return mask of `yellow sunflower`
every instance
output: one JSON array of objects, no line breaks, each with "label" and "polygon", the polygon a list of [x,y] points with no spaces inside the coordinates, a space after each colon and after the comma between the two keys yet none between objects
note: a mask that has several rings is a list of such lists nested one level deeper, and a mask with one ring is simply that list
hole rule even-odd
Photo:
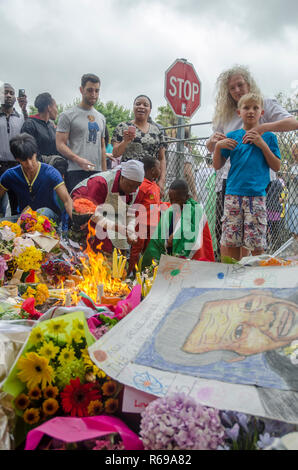
[{"label": "yellow sunflower", "polygon": [[36,327],[34,328],[33,328],[29,338],[29,342],[34,345],[38,344],[39,343],[43,342],[44,338],[44,335],[40,327]]},{"label": "yellow sunflower", "polygon": [[15,223],[8,221],[3,221],[1,222],[0,223],[0,228],[6,226],[10,228],[12,232],[14,232],[18,238],[19,237],[20,237],[22,233],[21,227],[16,223]]},{"label": "yellow sunflower", "polygon": [[80,343],[83,336],[84,336],[84,332],[82,332],[79,330],[73,330],[71,333],[71,340],[74,340],[76,343]]},{"label": "yellow sunflower", "polygon": [[102,387],[102,389],[103,395],[108,396],[113,396],[115,393],[117,389],[117,383],[111,380],[106,382],[105,382]]},{"label": "yellow sunflower", "polygon": [[59,405],[57,401],[53,398],[49,398],[43,402],[42,407],[44,413],[49,416],[55,414],[59,408]]},{"label": "yellow sunflower", "polygon": [[19,410],[24,410],[29,406],[30,402],[29,398],[28,397],[26,394],[22,393],[15,399],[15,404],[16,408],[21,409]]},{"label": "yellow sunflower", "polygon": [[53,368],[49,365],[49,361],[45,358],[40,356],[34,352],[26,353],[26,356],[21,357],[18,362],[18,367],[20,370],[17,375],[22,382],[26,384],[29,389],[33,388],[40,384],[44,388],[51,383],[54,377],[54,373]]},{"label": "yellow sunflower", "polygon": [[30,389],[28,393],[28,395],[31,400],[38,400],[42,395],[41,389],[39,387],[35,387],[31,389]]},{"label": "yellow sunflower", "polygon": [[74,350],[71,346],[67,346],[61,350],[61,352],[58,357],[58,359],[61,365],[64,365],[65,363],[72,362],[75,358],[75,354]]},{"label": "yellow sunflower", "polygon": [[59,392],[58,388],[55,386],[48,385],[43,391],[44,396],[46,399],[51,398],[56,398],[58,396]]},{"label": "yellow sunflower", "polygon": [[25,422],[31,425],[35,424],[39,421],[40,417],[40,413],[38,409],[34,408],[29,408],[31,409],[27,409],[24,413],[23,418]]},{"label": "yellow sunflower", "polygon": [[74,321],[73,319],[72,325],[74,330],[78,330],[82,332],[83,335],[84,333],[84,325],[83,321],[79,320],[80,319],[75,319]]},{"label": "yellow sunflower", "polygon": [[42,356],[46,358],[50,361],[51,359],[55,359],[56,356],[60,350],[60,349],[57,345],[56,347],[52,341],[47,342],[49,343],[44,343],[40,349],[39,348],[38,353]]},{"label": "yellow sunflower", "polygon": [[64,334],[67,326],[67,323],[62,319],[58,320],[54,319],[56,320],[51,320],[48,324],[48,328],[49,332],[55,335],[62,334]]},{"label": "yellow sunflower", "polygon": [[105,378],[106,376],[105,372],[100,369],[95,365],[91,359],[87,349],[86,348],[82,350],[81,351],[82,357],[84,361],[84,363],[86,370],[90,370],[91,369],[93,373],[94,374],[99,378]]},{"label": "yellow sunflower", "polygon": [[117,399],[109,398],[105,403],[105,412],[109,414],[115,413],[117,411],[118,407],[118,401]]},{"label": "yellow sunflower", "polygon": [[99,400],[93,400],[95,401],[90,401],[90,402],[88,406],[88,415],[91,416],[95,416],[100,414],[103,412],[104,406],[103,408],[103,403]]}]

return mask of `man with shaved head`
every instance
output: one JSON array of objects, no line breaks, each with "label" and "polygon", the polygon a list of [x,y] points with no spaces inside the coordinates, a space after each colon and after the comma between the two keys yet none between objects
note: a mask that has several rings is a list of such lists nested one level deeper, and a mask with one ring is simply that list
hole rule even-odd
[{"label": "man with shaved head", "polygon": [[[10,139],[20,133],[24,121],[28,116],[26,108],[27,104],[27,99],[25,95],[18,98],[18,102],[23,114],[18,113],[14,107],[16,100],[15,90],[14,90],[13,86],[8,83],[4,83],[2,87],[0,114],[0,176],[8,169],[13,167],[18,164],[11,153],[9,143]],[[4,196],[0,203],[0,214],[5,215],[8,204],[8,197]],[[16,199],[13,193],[9,193],[10,204],[12,213],[16,213]]]}]

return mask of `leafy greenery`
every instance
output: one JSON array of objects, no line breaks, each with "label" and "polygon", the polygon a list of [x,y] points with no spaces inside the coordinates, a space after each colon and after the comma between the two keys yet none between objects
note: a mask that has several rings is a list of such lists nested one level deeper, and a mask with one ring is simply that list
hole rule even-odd
[{"label": "leafy greenery", "polygon": [[117,104],[112,101],[108,101],[106,104],[99,102],[95,105],[95,109],[102,113],[105,117],[110,137],[111,138],[114,130],[117,125],[121,122],[126,121],[133,119],[133,113],[129,110],[124,108],[124,106]]}]

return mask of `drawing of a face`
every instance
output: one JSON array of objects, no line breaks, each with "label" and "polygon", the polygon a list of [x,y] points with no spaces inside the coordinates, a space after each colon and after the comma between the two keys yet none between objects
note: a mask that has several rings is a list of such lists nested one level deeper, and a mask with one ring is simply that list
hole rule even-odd
[{"label": "drawing of a face", "polygon": [[242,355],[251,355],[285,346],[298,338],[298,308],[295,303],[282,299],[273,297],[269,294],[261,294],[257,293],[245,296],[241,298],[206,302],[203,308],[200,319],[186,340],[182,350],[191,353],[200,353],[217,350],[230,350]]}]

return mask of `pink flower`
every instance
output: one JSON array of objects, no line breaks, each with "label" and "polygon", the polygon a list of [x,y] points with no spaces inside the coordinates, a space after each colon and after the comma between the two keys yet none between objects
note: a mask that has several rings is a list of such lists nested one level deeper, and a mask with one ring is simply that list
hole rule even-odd
[{"label": "pink flower", "polygon": [[43,223],[43,227],[46,232],[50,232],[52,229],[52,227],[50,221],[47,219],[45,219]]},{"label": "pink flower", "polygon": [[1,255],[0,257],[0,279],[1,281],[4,277],[4,275],[5,271],[9,268],[8,267],[5,260]]}]

